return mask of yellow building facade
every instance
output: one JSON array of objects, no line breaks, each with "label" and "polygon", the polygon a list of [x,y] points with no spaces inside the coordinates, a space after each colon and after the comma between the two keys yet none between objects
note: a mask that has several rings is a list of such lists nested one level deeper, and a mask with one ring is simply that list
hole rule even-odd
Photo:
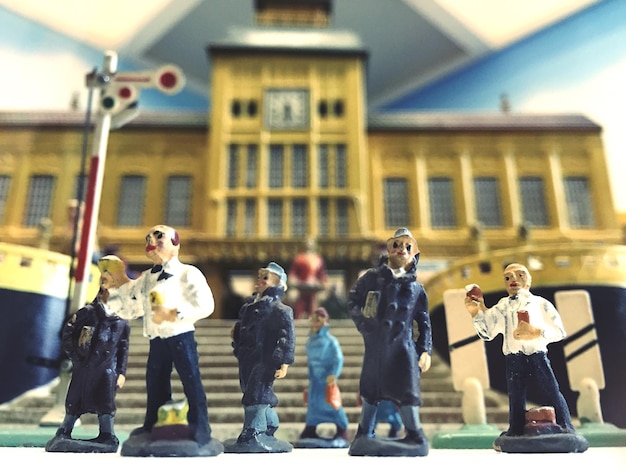
[{"label": "yellow building facade", "polygon": [[[489,250],[514,247],[531,241],[541,243],[588,241],[607,245],[623,242],[612,198],[600,126],[580,115],[553,115],[414,113],[368,115],[365,93],[367,54],[357,37],[345,32],[323,32],[314,28],[258,28],[234,34],[206,50],[212,63],[210,116],[185,113],[146,113],[110,134],[97,233],[100,249],[113,246],[136,270],[145,267],[144,236],[150,226],[164,222],[177,228],[182,236],[181,259],[201,267],[217,297],[217,316],[232,316],[220,309],[220,299],[226,296],[233,273],[253,273],[271,260],[287,268],[308,239],[314,238],[329,270],[341,278],[343,287],[352,285],[361,270],[376,262],[383,242],[400,226],[409,227],[420,246],[424,277],[436,272],[458,257]],[[68,202],[76,196],[81,174],[84,116],[79,113],[24,113],[0,113],[0,240],[34,247],[42,241],[41,220],[49,219],[52,229],[44,238],[52,250],[65,251],[71,234],[67,213]],[[274,17],[265,10],[265,19]]]}]

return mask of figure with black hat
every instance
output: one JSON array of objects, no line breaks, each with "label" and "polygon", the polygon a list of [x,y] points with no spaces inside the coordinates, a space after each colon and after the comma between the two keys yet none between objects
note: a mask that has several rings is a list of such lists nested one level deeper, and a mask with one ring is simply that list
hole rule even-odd
[{"label": "figure with black hat", "polygon": [[[357,432],[349,450],[349,455],[368,456],[426,456],[430,447],[420,422],[419,411],[422,401],[420,389],[420,375],[431,367],[432,335],[427,295],[416,275],[419,253],[417,242],[407,228],[399,228],[386,243],[388,253],[382,257],[379,265],[366,271],[358,280],[349,294],[348,303],[351,316],[363,338],[365,349],[360,381],[360,393],[363,403]],[[376,415],[379,402],[389,400],[398,407],[405,429],[405,437],[401,439],[380,439],[375,436]]]},{"label": "figure with black hat", "polygon": [[295,333],[292,308],[281,302],[287,288],[287,276],[283,268],[275,262],[271,262],[265,267],[259,269],[253,296],[247,299],[239,313],[239,319],[233,327],[231,334],[234,355],[238,358],[240,387],[243,393],[244,422],[242,431],[237,439],[227,440],[224,444],[226,453],[268,453],[289,452],[294,448],[290,443],[276,438],[275,433],[279,426],[279,420],[275,408],[278,404],[278,399],[274,391],[274,380],[286,377],[289,365],[294,362],[295,344]]}]

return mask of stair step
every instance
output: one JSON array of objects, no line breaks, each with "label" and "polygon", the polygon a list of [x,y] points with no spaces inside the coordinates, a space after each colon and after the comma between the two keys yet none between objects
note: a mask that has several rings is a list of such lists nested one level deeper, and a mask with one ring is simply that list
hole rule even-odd
[{"label": "stair step", "polygon": [[[206,390],[211,424],[239,426],[243,419],[237,361],[232,352],[230,333],[234,321],[210,318],[198,321],[195,335],[198,345],[202,378]],[[116,425],[138,426],[143,422],[146,401],[145,370],[150,343],[142,334],[142,322],[134,319],[131,323],[131,333],[129,355],[125,386],[117,394]],[[437,355],[433,353],[431,369],[422,375],[421,386],[424,403],[420,410],[422,421],[431,424],[462,423],[462,393],[453,389],[450,366]],[[301,429],[306,418],[306,406],[303,402],[303,390],[308,387],[308,374],[305,347],[309,327],[308,320],[295,320],[296,348],[295,362],[289,368],[287,377],[276,381],[274,387],[279,400],[277,410],[282,426],[290,422],[295,429]],[[361,408],[357,404],[360,375],[364,348],[362,338],[350,319],[340,320],[331,320],[331,332],[340,342],[344,358],[344,365],[338,382],[341,389],[344,409],[351,424],[358,423]],[[52,408],[57,399],[55,386],[47,396],[26,396],[11,403],[0,406],[0,423],[35,424]],[[503,423],[508,420],[508,401],[497,393],[486,393],[485,404],[488,422]],[[172,373],[172,393],[176,400],[185,397],[175,368]],[[97,416],[85,414],[80,420],[86,424],[97,424]]]}]

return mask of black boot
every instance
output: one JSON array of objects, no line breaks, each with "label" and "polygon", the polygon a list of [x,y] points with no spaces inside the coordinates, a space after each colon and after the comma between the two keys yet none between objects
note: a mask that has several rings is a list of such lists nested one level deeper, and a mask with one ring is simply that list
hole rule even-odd
[{"label": "black boot", "polygon": [[316,426],[312,426],[306,425],[300,436],[300,439],[311,438],[318,438],[318,436],[316,432]]}]

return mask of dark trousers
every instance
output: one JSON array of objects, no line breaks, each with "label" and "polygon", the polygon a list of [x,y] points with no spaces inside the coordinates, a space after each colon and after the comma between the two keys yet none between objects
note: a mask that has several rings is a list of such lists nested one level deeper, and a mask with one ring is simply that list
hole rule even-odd
[{"label": "dark trousers", "polygon": [[527,386],[530,380],[534,380],[538,386],[544,401],[541,405],[552,406],[555,410],[557,424],[564,428],[573,429],[569,408],[562,394],[548,358],[546,352],[538,352],[531,355],[520,353],[506,355],[506,369],[507,387],[509,398],[509,432],[518,435],[523,434],[525,422]]},{"label": "dark trousers", "polygon": [[150,346],[146,372],[147,400],[147,407],[144,428],[150,430],[157,421],[159,407],[171,400],[171,380],[172,366],[175,366],[182,383],[184,392],[189,405],[189,409],[187,418],[189,423],[195,430],[196,441],[203,444],[210,440],[211,430],[209,422],[206,395],[201,379],[197,346],[193,331],[168,338],[155,338],[150,341]]}]

